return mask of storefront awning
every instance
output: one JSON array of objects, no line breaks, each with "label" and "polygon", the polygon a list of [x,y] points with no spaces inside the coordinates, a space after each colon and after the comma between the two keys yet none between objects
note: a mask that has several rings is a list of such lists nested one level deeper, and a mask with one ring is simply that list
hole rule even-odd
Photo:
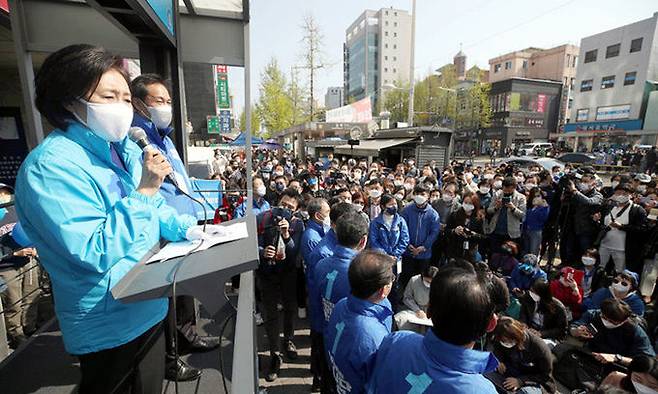
[{"label": "storefront awning", "polygon": [[341,145],[334,148],[334,153],[339,154],[357,156],[376,156],[383,149],[389,148],[407,143],[417,139],[416,137],[412,138],[405,138],[385,139],[363,140],[360,141],[360,145],[355,145],[353,148],[349,145]]}]

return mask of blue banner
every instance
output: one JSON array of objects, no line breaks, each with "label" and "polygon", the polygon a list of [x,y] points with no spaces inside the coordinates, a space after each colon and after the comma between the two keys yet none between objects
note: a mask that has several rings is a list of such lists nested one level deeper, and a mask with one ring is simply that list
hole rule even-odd
[{"label": "blue banner", "polygon": [[633,120],[601,121],[595,122],[569,123],[564,126],[564,132],[577,132],[600,131],[611,131],[620,130],[629,131],[642,129],[642,119],[635,119]]},{"label": "blue banner", "polygon": [[[212,219],[214,216],[215,210],[222,205],[223,194],[220,190],[224,189],[220,180],[211,180],[191,179],[192,189],[192,196],[204,204],[208,213],[208,219]],[[204,212],[202,207],[195,203],[197,218],[201,221],[204,217]]]},{"label": "blue banner", "polygon": [[174,9],[173,2],[175,0],[147,0],[147,2],[151,7],[158,17],[163,24],[164,24],[171,34],[174,34],[174,18],[173,13]]}]

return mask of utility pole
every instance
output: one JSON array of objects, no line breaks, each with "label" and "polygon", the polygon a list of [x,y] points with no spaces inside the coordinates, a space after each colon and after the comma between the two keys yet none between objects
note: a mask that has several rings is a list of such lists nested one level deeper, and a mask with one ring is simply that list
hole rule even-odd
[{"label": "utility pole", "polygon": [[305,31],[305,35],[303,39],[305,45],[303,57],[305,64],[302,68],[306,68],[309,72],[310,100],[310,113],[309,115],[310,121],[314,121],[314,83],[316,70],[323,68],[325,65],[321,58],[321,47],[323,40],[320,30],[315,21],[312,15],[304,17],[304,22],[302,27]]},{"label": "utility pole", "polygon": [[408,123],[409,127],[413,126],[414,112],[414,94],[415,74],[414,76],[415,60],[414,58],[415,54],[415,34],[416,12],[416,0],[412,0],[412,16],[411,39],[410,64],[410,74],[409,78],[410,84],[409,94],[408,115]]}]

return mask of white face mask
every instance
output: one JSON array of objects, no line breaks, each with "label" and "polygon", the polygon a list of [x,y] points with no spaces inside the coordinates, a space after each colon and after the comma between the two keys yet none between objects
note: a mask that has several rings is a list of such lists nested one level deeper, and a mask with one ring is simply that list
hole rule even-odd
[{"label": "white face mask", "polygon": [[587,183],[582,182],[578,184],[578,189],[582,192],[586,192],[590,190],[591,189],[591,185]]},{"label": "white face mask", "polygon": [[533,189],[535,186],[536,188],[536,184],[531,183],[527,183],[526,185],[525,183],[525,189],[529,191]]},{"label": "white face mask", "polygon": [[447,203],[452,202],[454,197],[452,195],[444,194],[442,196],[442,200]]},{"label": "white face mask", "polygon": [[381,191],[377,189],[372,189],[374,190],[370,190],[369,195],[372,198],[379,198],[382,194],[382,192]]},{"label": "white face mask", "polygon": [[611,322],[604,318],[601,318],[603,324],[606,329],[614,329],[619,327],[623,325],[626,322],[618,323],[620,324],[615,324]]},{"label": "white face mask", "polygon": [[498,180],[493,183],[493,187],[496,189],[501,189],[502,187],[502,181]]},{"label": "white face mask", "polygon": [[133,109],[131,105],[123,102],[113,103],[93,103],[82,100],[78,100],[86,106],[87,119],[86,123],[77,118],[90,129],[95,134],[104,140],[110,142],[116,142],[121,141],[126,137],[133,119]]},{"label": "white face mask", "polygon": [[431,283],[424,280],[422,281],[424,286],[429,289],[431,287]]},{"label": "white face mask", "polygon": [[532,291],[528,291],[529,296],[530,296],[533,301],[538,302],[540,301],[540,296]]},{"label": "white face mask", "polygon": [[421,206],[426,203],[427,199],[426,197],[420,195],[416,195],[415,197],[414,195],[414,202],[417,204],[415,205]]},{"label": "white face mask", "polygon": [[167,128],[170,124],[172,120],[172,107],[169,105],[162,105],[164,106],[148,107],[149,112],[151,116],[151,120],[158,129],[163,129]]},{"label": "white face mask", "polygon": [[619,185],[619,181],[612,181],[611,184],[612,189],[614,189]]},{"label": "white face mask", "polygon": [[256,194],[260,197],[261,197],[265,196],[266,192],[266,188],[263,184],[256,189]]},{"label": "white face mask", "polygon": [[327,228],[331,226],[331,224],[330,217],[328,216],[326,217],[325,217],[322,223],[324,227],[328,227]]},{"label": "white face mask", "polygon": [[488,187],[480,187],[479,190],[481,194],[488,194],[490,192],[490,188]]},{"label": "white face mask", "polygon": [[516,346],[516,343],[512,342],[508,342],[500,341],[499,344],[505,348],[506,348],[510,349]]},{"label": "white face mask", "polygon": [[408,191],[412,190],[413,189],[413,185],[409,183],[405,183],[404,185],[404,189]]},{"label": "white face mask", "polygon": [[356,204],[353,204],[358,212],[361,212],[363,210],[364,206],[363,204],[359,204],[355,203]]},{"label": "white face mask", "polygon": [[611,198],[611,200],[620,205],[625,205],[630,199],[631,198],[627,195],[613,195]]},{"label": "white face mask", "polygon": [[616,292],[621,293],[625,293],[629,291],[630,287],[631,286],[625,286],[620,283],[615,283],[617,284],[613,284],[612,287]]},{"label": "white face mask", "polygon": [[587,266],[591,266],[595,265],[596,261],[596,259],[592,257],[587,256],[583,256],[581,259],[583,265]]},{"label": "white face mask", "polygon": [[494,175],[490,173],[486,173],[483,175],[484,179],[488,180],[493,179]]},{"label": "white face mask", "polygon": [[542,205],[543,201],[544,200],[540,197],[535,197],[533,200],[533,205],[537,206]]},{"label": "white face mask", "polygon": [[466,213],[469,213],[473,211],[475,207],[473,204],[468,204],[466,203],[462,205],[463,208]]}]

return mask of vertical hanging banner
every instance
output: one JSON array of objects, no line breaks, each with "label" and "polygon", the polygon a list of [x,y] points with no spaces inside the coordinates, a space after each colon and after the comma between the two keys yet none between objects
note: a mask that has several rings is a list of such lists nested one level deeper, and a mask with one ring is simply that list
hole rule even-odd
[{"label": "vertical hanging banner", "polygon": [[228,110],[220,110],[219,113],[219,128],[222,133],[225,133],[230,132],[231,128],[231,112]]},{"label": "vertical hanging banner", "polygon": [[226,109],[230,108],[230,103],[228,82],[227,67],[226,65],[214,65],[215,81],[216,103],[217,115],[220,109]]}]

